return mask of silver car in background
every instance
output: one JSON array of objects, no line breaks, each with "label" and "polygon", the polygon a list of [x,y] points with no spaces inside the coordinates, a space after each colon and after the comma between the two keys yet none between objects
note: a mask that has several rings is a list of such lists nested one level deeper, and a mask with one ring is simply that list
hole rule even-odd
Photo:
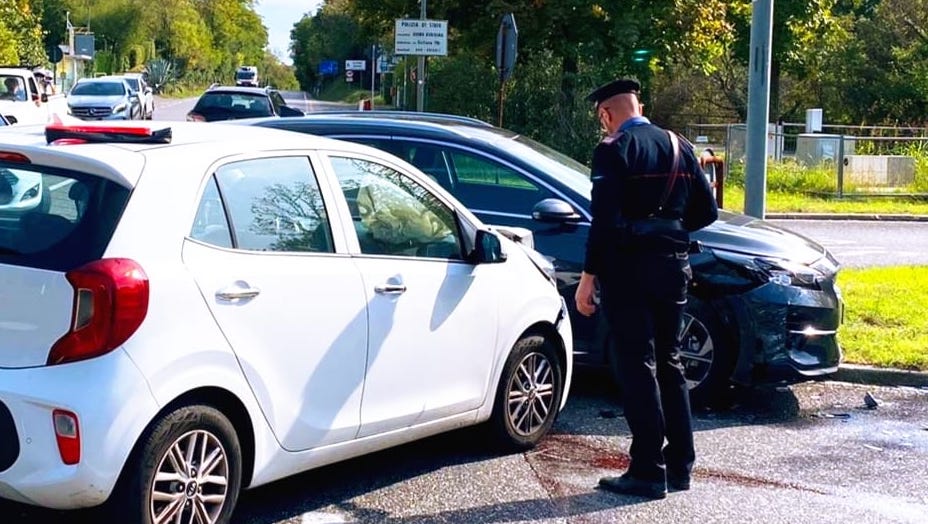
[{"label": "silver car in background", "polygon": [[83,120],[127,120],[140,119],[142,115],[142,110],[138,94],[122,77],[103,77],[88,79],[80,79],[67,95],[68,113],[73,116]]}]

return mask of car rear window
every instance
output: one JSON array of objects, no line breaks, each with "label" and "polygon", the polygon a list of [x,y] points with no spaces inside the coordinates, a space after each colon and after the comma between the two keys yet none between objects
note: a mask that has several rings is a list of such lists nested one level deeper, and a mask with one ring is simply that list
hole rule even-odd
[{"label": "car rear window", "polygon": [[201,96],[194,108],[193,112],[204,114],[212,113],[225,114],[239,118],[267,116],[273,115],[268,96],[261,94],[219,92],[217,93],[207,93]]},{"label": "car rear window", "polygon": [[129,189],[111,181],[83,173],[0,162],[0,263],[60,271],[66,271],[100,258],[103,254],[129,198]]}]

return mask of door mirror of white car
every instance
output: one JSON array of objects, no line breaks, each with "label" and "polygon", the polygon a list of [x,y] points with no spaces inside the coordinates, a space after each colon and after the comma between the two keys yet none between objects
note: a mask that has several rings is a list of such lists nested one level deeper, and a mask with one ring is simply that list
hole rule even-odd
[{"label": "door mirror of white car", "polygon": [[506,255],[502,250],[501,242],[495,233],[485,230],[477,230],[476,237],[474,255],[474,262],[478,264],[489,263],[500,263],[506,260]]},{"label": "door mirror of white car", "polygon": [[582,216],[576,212],[574,208],[566,202],[555,198],[547,198],[538,202],[532,209],[532,215],[533,219],[543,222],[553,222],[557,223],[578,222],[582,220]]}]

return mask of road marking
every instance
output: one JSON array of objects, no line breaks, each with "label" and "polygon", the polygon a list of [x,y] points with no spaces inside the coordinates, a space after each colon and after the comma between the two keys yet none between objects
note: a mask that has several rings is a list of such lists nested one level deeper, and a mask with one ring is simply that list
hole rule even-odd
[{"label": "road marking", "polygon": [[49,187],[49,191],[56,191],[68,185],[72,184],[76,182],[76,180],[72,179],[68,179],[50,186]]},{"label": "road marking", "polygon": [[351,522],[342,515],[317,511],[304,513],[301,520],[302,524],[341,524]]}]

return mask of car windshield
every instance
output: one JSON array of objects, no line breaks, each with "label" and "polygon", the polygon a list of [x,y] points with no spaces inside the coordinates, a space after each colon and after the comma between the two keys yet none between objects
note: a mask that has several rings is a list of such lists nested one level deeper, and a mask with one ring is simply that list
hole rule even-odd
[{"label": "car windshield", "polygon": [[251,71],[241,71],[236,73],[236,78],[241,80],[244,79],[252,79],[255,77],[255,73]]},{"label": "car windshield", "polygon": [[78,84],[71,90],[71,94],[76,95],[103,96],[117,96],[125,94],[125,90],[124,85],[120,82],[83,82]]},{"label": "car windshield", "polygon": [[592,183],[590,179],[590,171],[588,167],[565,155],[547,146],[529,138],[504,129],[488,127],[469,127],[471,135],[494,145],[508,152],[560,181],[574,191],[587,198],[591,197]]}]

